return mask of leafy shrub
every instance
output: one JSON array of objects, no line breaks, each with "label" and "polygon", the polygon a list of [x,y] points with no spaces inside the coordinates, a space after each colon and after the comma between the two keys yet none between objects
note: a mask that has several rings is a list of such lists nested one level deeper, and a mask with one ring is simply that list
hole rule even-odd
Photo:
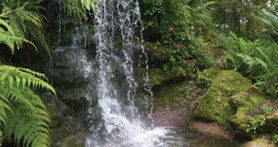
[{"label": "leafy shrub", "polygon": [[171,59],[169,63],[162,67],[167,70],[171,70],[174,66],[178,66],[183,68],[185,73],[191,75],[189,74],[195,73],[197,68],[205,68],[210,67],[213,59],[208,50],[217,48],[215,44],[217,39],[213,33],[211,28],[213,28],[212,18],[209,13],[208,8],[209,5],[213,4],[212,2],[208,3],[204,3],[198,2],[198,5],[189,0],[182,1],[178,0],[143,0],[143,18],[145,26],[148,30],[146,32],[147,36],[156,36],[150,39],[155,41],[159,40],[160,44],[171,51]]},{"label": "leafy shrub", "polygon": [[255,135],[257,130],[257,129],[265,124],[266,118],[266,116],[264,115],[259,115],[257,116],[256,116],[250,119],[249,120],[248,126],[246,131],[248,132],[252,131]]},{"label": "leafy shrub", "polygon": [[[55,91],[52,86],[47,83],[45,75],[25,68],[19,68],[0,64],[0,143],[13,141],[17,146],[30,147],[46,147],[50,146],[49,129],[50,120],[44,104],[43,103],[39,95],[36,93],[38,89],[48,89],[56,95]],[[45,16],[41,13],[44,9],[42,2],[45,0],[34,0],[30,1],[24,0],[1,0],[0,19],[0,44],[6,45],[14,55],[16,49],[22,49],[25,42],[30,43],[38,52],[38,47],[45,50],[50,56],[50,51],[46,42],[43,30],[43,23]],[[63,0],[64,7],[69,15],[79,16],[84,13],[82,8],[90,10],[95,8],[95,1],[83,0],[79,0],[71,1]]]},{"label": "leafy shrub", "polygon": [[271,136],[274,143],[277,144],[278,144],[278,134],[274,134]]},{"label": "leafy shrub", "polygon": [[249,41],[242,38],[239,38],[235,35],[231,33],[228,37],[223,37],[222,39],[224,50],[225,50],[224,55],[224,64],[225,68],[232,68],[236,69],[242,73],[247,76],[255,82],[255,86],[257,86],[262,89],[268,94],[273,97],[277,97],[278,87],[278,60],[277,62],[278,54],[277,50],[278,48],[278,44],[268,36],[260,38],[254,41]]}]

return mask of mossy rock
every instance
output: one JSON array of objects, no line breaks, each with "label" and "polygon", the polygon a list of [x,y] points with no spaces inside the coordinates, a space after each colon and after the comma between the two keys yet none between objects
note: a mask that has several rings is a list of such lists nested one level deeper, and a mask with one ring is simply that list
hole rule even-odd
[{"label": "mossy rock", "polygon": [[275,145],[271,142],[268,140],[264,138],[259,138],[257,139],[256,139],[252,141],[250,141],[243,145],[242,147],[275,147]]},{"label": "mossy rock", "polygon": [[[170,70],[165,71],[160,69],[161,68],[153,68],[149,69],[148,73],[150,78],[149,85],[151,88],[158,87],[162,86],[171,81],[180,81],[184,79],[185,79],[185,71],[180,67],[176,67]],[[136,80],[137,82],[138,80],[139,85],[144,85],[144,79],[142,78],[142,74],[143,76],[145,72],[146,74],[146,69],[141,68],[137,68],[136,70],[135,68]]]},{"label": "mossy rock", "polygon": [[186,97],[189,94],[188,83],[187,81],[183,81],[178,83],[173,83],[162,86],[160,90],[154,95],[154,108],[155,110],[160,107],[174,109],[179,107],[183,105]]},{"label": "mossy rock", "polygon": [[198,71],[197,74],[197,84],[202,86],[209,87],[210,85],[217,76],[220,71],[221,70],[218,70],[210,68],[211,69],[206,69],[202,71]]},{"label": "mossy rock", "polygon": [[85,147],[85,143],[86,135],[82,132],[74,132],[77,134],[71,134],[67,132],[57,132],[57,131],[54,133],[61,133],[61,136],[62,134],[64,138],[60,140],[57,140],[57,142],[53,143],[53,146],[56,147]]},{"label": "mossy rock", "polygon": [[[236,114],[234,116],[231,120],[231,122],[237,126],[237,128],[247,133],[251,130],[261,126],[264,124],[260,124],[265,121],[266,114],[267,113],[260,109],[261,105],[268,103],[264,95],[260,94],[255,88],[251,87],[251,88],[245,91],[239,93],[231,97],[230,102],[230,103],[234,108],[236,110]],[[257,130],[252,130],[255,131]]]},{"label": "mossy rock", "polygon": [[200,118],[205,120],[214,121],[221,123],[226,121],[232,118],[236,111],[233,108],[229,103],[231,96],[232,96],[237,93],[244,91],[248,89],[252,86],[250,81],[249,80],[245,78],[237,72],[232,70],[224,70],[219,72],[219,73],[207,91],[199,100],[197,107],[194,111],[193,113],[195,117]]}]

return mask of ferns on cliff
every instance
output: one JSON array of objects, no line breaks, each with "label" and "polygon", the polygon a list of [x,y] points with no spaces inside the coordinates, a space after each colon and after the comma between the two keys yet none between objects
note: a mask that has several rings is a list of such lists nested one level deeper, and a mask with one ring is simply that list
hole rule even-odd
[{"label": "ferns on cliff", "polygon": [[[2,6],[0,14],[0,43],[7,45],[11,50],[13,54],[16,49],[21,49],[24,42],[31,44],[37,51],[37,47],[45,51],[50,55],[50,51],[44,34],[44,23],[45,16],[41,13],[46,9],[42,5],[43,0],[34,0],[30,1],[24,0],[3,0],[1,4]],[[62,0],[63,7],[69,15],[74,16],[78,18],[84,13],[83,9],[91,10],[95,10],[96,5],[97,1],[95,0],[74,0],[76,1],[68,0]],[[32,43],[35,42],[36,46]]]},{"label": "ferns on cliff", "polygon": [[88,10],[89,11],[95,11],[98,0],[63,0],[61,1],[65,11],[66,11],[68,15],[73,16],[76,18],[80,18],[84,13],[84,9]]},{"label": "ferns on cliff", "polygon": [[[11,141],[20,146],[27,147],[46,147],[50,146],[49,135],[49,128],[50,120],[44,104],[43,103],[40,97],[36,92],[39,89],[47,89],[56,95],[55,91],[52,86],[47,83],[45,75],[25,68],[19,68],[0,64],[0,143],[4,141],[10,142]],[[42,5],[43,0],[34,0],[30,1],[26,0],[1,0],[0,19],[0,44],[6,45],[14,55],[16,49],[21,49],[24,43],[31,44],[38,52],[38,48],[43,49],[49,54],[50,53],[43,30],[43,25],[44,17],[41,12],[45,9]],[[77,0],[73,1],[63,0],[64,8],[67,9],[68,14],[75,16],[79,16],[83,13],[83,9],[91,10],[95,8],[95,1],[89,0]]]},{"label": "ferns on cliff", "polygon": [[50,120],[48,115],[46,111],[46,108],[40,98],[35,91],[40,88],[47,89],[54,93],[56,95],[55,91],[52,86],[47,83],[45,75],[33,71],[25,68],[18,68],[11,66],[4,65],[0,65],[0,125],[1,131],[0,140],[13,140],[18,144],[23,143],[22,146],[40,147],[45,147],[49,146],[49,128]]}]

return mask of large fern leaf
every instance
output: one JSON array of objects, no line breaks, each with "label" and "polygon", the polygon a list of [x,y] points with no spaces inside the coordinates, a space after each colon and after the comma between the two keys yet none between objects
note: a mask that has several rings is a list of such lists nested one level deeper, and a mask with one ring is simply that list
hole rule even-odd
[{"label": "large fern leaf", "polygon": [[50,146],[49,139],[49,128],[50,120],[46,108],[43,103],[40,97],[36,93],[36,89],[40,88],[49,89],[55,96],[56,93],[52,86],[47,83],[45,75],[31,70],[26,68],[18,68],[11,66],[4,65],[0,65],[0,124],[2,129],[3,135],[0,135],[0,140],[14,140],[16,144],[21,144],[25,147],[46,147]]},{"label": "large fern leaf", "polygon": [[98,3],[98,0],[63,0],[60,2],[62,2],[65,12],[67,12],[68,15],[73,16],[74,16],[74,17],[79,19],[83,14],[84,16],[84,10],[93,11],[95,11],[97,3]]},{"label": "large fern leaf", "polygon": [[[12,35],[12,41],[11,38],[9,42],[8,38],[6,42],[1,42],[9,46],[12,50],[13,53],[15,44],[17,48],[18,49],[22,48],[22,44],[25,42],[31,43],[35,48],[37,51],[37,48],[32,42],[27,40],[27,35],[30,41],[31,40],[38,44],[40,48],[41,49],[45,51],[50,55],[50,52],[44,36],[43,27],[43,21],[44,17],[41,12],[43,8],[41,4],[43,0],[22,1],[18,0],[4,0],[6,1],[2,1],[3,8],[1,9],[2,11],[0,15],[0,20],[1,18],[0,24],[2,24]],[[15,37],[20,39],[14,39]],[[4,39],[7,35],[3,37]],[[2,35],[1,33],[0,36]]]}]

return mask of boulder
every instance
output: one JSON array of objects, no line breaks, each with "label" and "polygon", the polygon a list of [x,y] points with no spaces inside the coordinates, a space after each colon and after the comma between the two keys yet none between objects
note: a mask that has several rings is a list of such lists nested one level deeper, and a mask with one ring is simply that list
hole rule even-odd
[{"label": "boulder", "polygon": [[171,70],[165,71],[158,68],[153,68],[149,70],[150,80],[149,86],[151,87],[160,86],[168,82],[178,80],[176,79],[182,80],[180,79],[184,79],[185,75],[184,70],[181,68],[176,67]]},{"label": "boulder", "polygon": [[265,98],[265,96],[258,92],[258,90],[252,87],[245,91],[238,93],[231,97],[230,102],[231,105],[236,111],[235,115],[232,117],[231,121],[237,128],[246,133],[251,133],[250,131],[256,132],[258,128],[264,125],[267,114],[263,109],[261,105],[269,103],[268,102]]},{"label": "boulder", "polygon": [[245,78],[237,72],[232,70],[224,70],[219,72],[219,73],[215,79],[211,84],[206,93],[200,98],[196,108],[193,113],[196,118],[200,118],[204,120],[219,122],[224,122],[231,119],[236,112],[236,110],[231,106],[229,102],[232,96],[240,92],[244,91],[248,89],[252,86],[250,81],[249,80]]},{"label": "boulder", "polygon": [[258,138],[260,139],[256,139],[252,141],[250,141],[243,145],[242,147],[275,147],[275,145],[267,140],[268,139],[262,138]]}]

